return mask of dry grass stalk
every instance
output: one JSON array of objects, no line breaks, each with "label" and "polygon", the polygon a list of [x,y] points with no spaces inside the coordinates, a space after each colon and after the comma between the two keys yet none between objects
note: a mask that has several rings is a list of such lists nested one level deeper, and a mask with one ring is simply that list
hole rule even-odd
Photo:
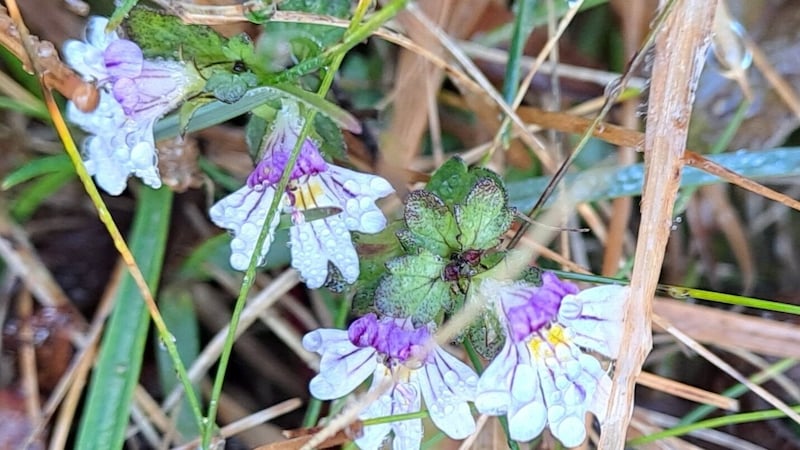
[{"label": "dry grass stalk", "polygon": [[624,448],[627,428],[633,411],[635,381],[652,346],[651,326],[652,300],[659,277],[667,240],[671,229],[673,206],[679,184],[690,115],[696,85],[710,40],[710,35],[716,1],[685,0],[677,2],[662,32],[656,39],[656,47],[645,141],[645,158],[646,172],[641,208],[642,219],[639,231],[622,340],[621,351],[616,367],[607,420],[603,423],[599,447],[608,450]]},{"label": "dry grass stalk", "polygon": [[672,335],[682,343],[734,379],[745,386],[768,403],[785,414],[789,418],[800,425],[800,414],[792,409],[772,393],[748,379],[732,366],[721,358],[675,327],[667,321],[656,314],[653,314],[653,323],[662,328]]},{"label": "dry grass stalk", "polygon": [[700,342],[725,347],[734,347],[752,351],[764,355],[800,358],[800,348],[797,344],[800,340],[800,328],[794,325],[774,320],[744,315],[705,306],[691,304],[677,300],[665,298],[657,298],[654,304],[655,313],[672,323],[683,332]]},{"label": "dry grass stalk", "polygon": [[637,384],[666,393],[672,396],[686,399],[695,402],[714,406],[721,409],[734,412],[739,411],[739,403],[737,400],[730,398],[701,389],[676,381],[647,372],[642,372],[637,378]]}]

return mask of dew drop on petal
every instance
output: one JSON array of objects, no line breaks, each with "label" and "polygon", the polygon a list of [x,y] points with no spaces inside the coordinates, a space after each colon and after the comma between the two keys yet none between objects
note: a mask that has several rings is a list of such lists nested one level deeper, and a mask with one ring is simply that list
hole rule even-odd
[{"label": "dew drop on petal", "polygon": [[459,383],[461,381],[457,373],[451,370],[445,372],[443,376],[444,381],[449,385],[455,385]]}]

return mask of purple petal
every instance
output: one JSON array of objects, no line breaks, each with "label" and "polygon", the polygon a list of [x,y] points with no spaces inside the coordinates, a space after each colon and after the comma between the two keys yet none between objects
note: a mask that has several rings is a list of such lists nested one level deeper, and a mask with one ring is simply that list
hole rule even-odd
[{"label": "purple petal", "polygon": [[109,74],[115,78],[133,78],[139,76],[142,70],[144,60],[142,51],[137,44],[128,40],[120,39],[110,43],[104,52],[104,61]]}]

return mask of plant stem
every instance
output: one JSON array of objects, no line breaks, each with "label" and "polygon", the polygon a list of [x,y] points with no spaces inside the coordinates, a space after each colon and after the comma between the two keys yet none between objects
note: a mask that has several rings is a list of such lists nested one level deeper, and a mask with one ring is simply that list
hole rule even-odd
[{"label": "plant stem", "polygon": [[[268,226],[276,213],[289,181],[289,177],[300,152],[302,145],[312,126],[316,110],[310,108],[305,112],[304,123],[275,191],[280,194],[274,196],[260,233],[248,268],[243,279],[241,289],[234,308],[224,347],[220,359],[212,390],[208,413],[204,421],[205,425],[202,429],[201,448],[208,450],[215,427],[216,416],[223,383],[235,340],[237,327],[250,290],[254,282],[256,266],[268,233]],[[325,61],[332,58],[317,93],[318,97],[325,98],[333,82],[336,73],[347,51],[363,39],[392,16],[405,4],[405,0],[391,2],[397,9],[387,7],[383,9],[374,17],[362,26],[358,26],[369,2],[361,0],[350,26],[345,33],[344,41],[340,44],[332,47],[313,60]],[[392,15],[386,14],[387,9]]]}]

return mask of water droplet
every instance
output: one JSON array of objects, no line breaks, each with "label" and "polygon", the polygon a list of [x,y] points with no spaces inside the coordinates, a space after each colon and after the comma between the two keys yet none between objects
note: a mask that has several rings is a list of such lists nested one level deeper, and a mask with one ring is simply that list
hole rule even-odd
[{"label": "water droplet", "polygon": [[455,384],[460,381],[458,375],[453,371],[451,370],[446,372],[443,376],[445,383],[450,384]]}]

